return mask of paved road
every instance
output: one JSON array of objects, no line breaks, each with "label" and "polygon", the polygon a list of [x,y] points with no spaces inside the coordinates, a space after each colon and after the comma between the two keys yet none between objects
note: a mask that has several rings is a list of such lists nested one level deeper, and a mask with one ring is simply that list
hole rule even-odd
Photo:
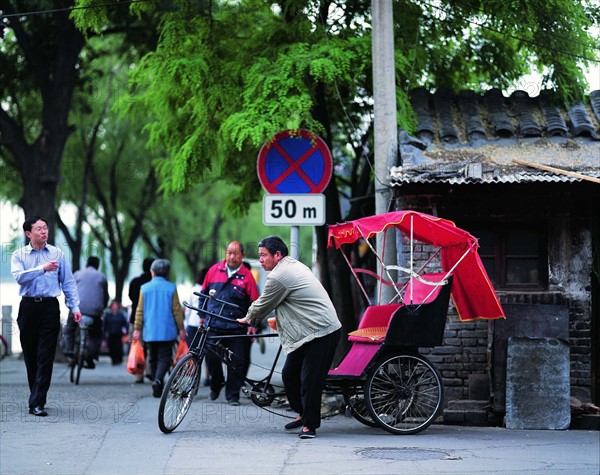
[{"label": "paved road", "polygon": [[[173,434],[163,435],[157,427],[158,399],[152,398],[150,384],[135,384],[123,366],[113,367],[105,356],[95,370],[84,370],[79,387],[71,384],[64,364],[56,364],[47,406],[48,418],[37,418],[27,413],[27,389],[23,360],[8,358],[0,362],[0,470],[1,475],[44,474],[112,474],[321,474],[481,474],[598,475],[600,471],[599,431],[518,431],[501,428],[490,428],[435,425],[415,436],[396,436],[362,425],[353,419],[342,415],[324,421],[315,440],[303,440],[282,430],[286,419],[259,409],[244,398],[240,407],[231,407],[219,400],[211,403],[207,398],[207,389],[203,387],[181,426]],[[254,361],[265,364],[275,344],[269,344],[266,356],[254,350]]]}]

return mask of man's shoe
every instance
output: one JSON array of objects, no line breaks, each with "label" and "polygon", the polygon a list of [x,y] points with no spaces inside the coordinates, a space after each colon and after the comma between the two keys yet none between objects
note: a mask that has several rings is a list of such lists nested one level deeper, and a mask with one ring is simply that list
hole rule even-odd
[{"label": "man's shoe", "polygon": [[93,358],[88,358],[84,363],[84,368],[91,369],[95,369],[96,366],[94,361]]},{"label": "man's shoe", "polygon": [[223,388],[224,384],[222,384],[218,387],[220,388],[216,390],[211,389],[209,393],[209,399],[212,401],[216,400],[219,396],[222,388]]},{"label": "man's shoe", "polygon": [[299,437],[299,438],[304,439],[311,439],[316,437],[316,431],[314,430],[304,430],[300,432]]},{"label": "man's shoe", "polygon": [[303,426],[303,423],[301,419],[297,419],[285,425],[284,428],[287,430],[291,430],[299,428]]},{"label": "man's shoe", "polygon": [[240,404],[239,400],[235,399],[230,399],[232,400],[228,400],[229,405],[232,406],[239,406]]},{"label": "man's shoe", "polygon": [[44,406],[36,406],[29,409],[29,414],[31,414],[35,416],[44,417],[48,415],[47,411],[42,407]]},{"label": "man's shoe", "polygon": [[158,398],[160,398],[162,394],[163,388],[163,383],[158,380],[156,380],[152,383],[153,397]]}]

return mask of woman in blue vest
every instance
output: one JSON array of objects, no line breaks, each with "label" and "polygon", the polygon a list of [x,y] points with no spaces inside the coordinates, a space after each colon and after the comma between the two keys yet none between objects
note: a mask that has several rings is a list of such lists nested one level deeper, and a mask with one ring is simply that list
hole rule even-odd
[{"label": "woman in blue vest", "polygon": [[178,337],[185,340],[186,336],[183,320],[183,313],[175,284],[166,279],[170,270],[170,262],[165,259],[156,259],[151,266],[152,281],[141,286],[139,299],[136,311],[133,338],[138,340],[143,329],[143,339],[148,346],[151,368],[153,396],[158,398],[162,395],[164,377],[173,362],[173,345]]}]

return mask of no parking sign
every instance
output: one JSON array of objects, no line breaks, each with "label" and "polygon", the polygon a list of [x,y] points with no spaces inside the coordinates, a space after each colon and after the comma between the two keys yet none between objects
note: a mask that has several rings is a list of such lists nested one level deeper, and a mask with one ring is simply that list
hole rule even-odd
[{"label": "no parking sign", "polygon": [[257,169],[259,179],[263,187],[269,194],[263,197],[263,224],[268,225],[289,225],[293,226],[308,225],[318,226],[325,224],[325,197],[321,193],[329,183],[332,173],[332,160],[330,151],[324,141],[316,135],[304,129],[281,131],[260,149],[258,158]]},{"label": "no parking sign", "polygon": [[282,131],[275,135],[272,140],[265,144],[261,149],[258,156],[257,169],[259,179],[264,189],[269,193],[286,193],[291,194],[314,193],[321,193],[329,183],[332,173],[332,160],[330,151],[324,141],[316,135],[304,129]]}]

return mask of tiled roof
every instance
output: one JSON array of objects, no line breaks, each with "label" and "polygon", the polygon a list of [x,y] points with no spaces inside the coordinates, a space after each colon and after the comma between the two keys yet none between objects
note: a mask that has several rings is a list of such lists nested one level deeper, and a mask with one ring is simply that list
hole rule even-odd
[{"label": "tiled roof", "polygon": [[[413,91],[411,98],[418,124],[413,137],[401,132],[399,137],[401,162],[390,170],[391,184],[414,183],[446,183],[453,184],[474,183],[571,182],[583,180],[578,175],[600,178],[600,90],[592,92],[585,102],[574,104],[567,108],[557,105],[550,90],[531,98],[525,91],[516,91],[506,98],[497,88],[480,95],[470,90],[455,94],[448,90],[440,90],[433,94],[422,88]],[[514,159],[533,165],[545,165],[569,172],[571,175],[540,170],[532,166],[517,164]]]}]

